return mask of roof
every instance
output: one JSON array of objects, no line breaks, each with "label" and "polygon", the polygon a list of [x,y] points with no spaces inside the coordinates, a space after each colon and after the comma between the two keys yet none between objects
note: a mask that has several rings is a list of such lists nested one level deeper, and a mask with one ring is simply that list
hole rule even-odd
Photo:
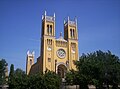
[{"label": "roof", "polygon": [[66,41],[68,40],[66,40],[62,37],[62,33],[60,33],[60,37],[57,39],[55,40],[60,41],[68,42]]}]

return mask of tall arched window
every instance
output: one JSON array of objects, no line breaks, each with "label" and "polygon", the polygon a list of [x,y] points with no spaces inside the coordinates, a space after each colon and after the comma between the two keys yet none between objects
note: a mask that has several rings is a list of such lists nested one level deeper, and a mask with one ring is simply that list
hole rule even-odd
[{"label": "tall arched window", "polygon": [[50,33],[52,36],[52,25],[50,25]]},{"label": "tall arched window", "polygon": [[75,33],[73,28],[73,38],[75,38]]},{"label": "tall arched window", "polygon": [[32,65],[32,59],[30,59],[30,65]]},{"label": "tall arched window", "polygon": [[47,33],[49,36],[49,25],[47,25]]},{"label": "tall arched window", "polygon": [[70,29],[70,34],[72,39],[72,29]]}]

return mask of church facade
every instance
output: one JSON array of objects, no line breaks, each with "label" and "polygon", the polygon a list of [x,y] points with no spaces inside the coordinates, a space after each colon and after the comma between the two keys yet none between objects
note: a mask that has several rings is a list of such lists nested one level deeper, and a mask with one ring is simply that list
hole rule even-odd
[{"label": "church facade", "polygon": [[45,11],[45,13],[42,17],[41,36],[41,50],[40,55],[37,59],[37,61],[38,62],[34,63],[34,52],[30,53],[29,51],[27,52],[26,67],[26,73],[29,74],[33,74],[41,71],[42,72],[44,73],[47,70],[53,71],[60,75],[62,78],[64,77],[66,72],[72,69],[76,70],[76,67],[74,63],[77,59],[78,61],[78,53],[79,55],[78,48],[78,34],[77,25],[77,21],[76,17],[74,21],[72,21],[70,20],[68,16],[68,18],[65,22],[64,20],[64,37],[62,37],[62,33],[60,33],[60,36],[57,40],[55,36],[55,34],[57,31],[55,28],[55,14],[52,16],[47,16]]}]

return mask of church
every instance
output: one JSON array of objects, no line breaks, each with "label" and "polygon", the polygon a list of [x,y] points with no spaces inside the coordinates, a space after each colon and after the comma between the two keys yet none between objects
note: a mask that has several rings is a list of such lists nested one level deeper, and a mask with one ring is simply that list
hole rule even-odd
[{"label": "church", "polygon": [[32,52],[32,53],[28,51],[27,53],[26,64],[26,75],[33,74],[40,72],[44,72],[43,73],[47,70],[53,71],[60,75],[63,79],[64,78],[67,71],[72,70],[70,69],[76,70],[75,61],[78,60],[79,53],[78,46],[78,34],[77,25],[77,21],[76,17],[73,21],[71,21],[68,16],[67,20],[64,20],[64,37],[62,37],[62,33],[60,33],[60,37],[56,39],[55,34],[58,30],[55,29],[55,14],[52,16],[47,16],[45,11],[44,15],[42,15],[41,33],[41,50],[40,55],[37,59],[37,61],[38,62],[34,63],[34,52]]}]

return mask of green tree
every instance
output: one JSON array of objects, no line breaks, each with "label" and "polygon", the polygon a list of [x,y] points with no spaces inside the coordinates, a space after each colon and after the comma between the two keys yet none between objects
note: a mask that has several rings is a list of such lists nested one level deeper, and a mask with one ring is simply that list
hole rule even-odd
[{"label": "green tree", "polygon": [[[78,71],[71,70],[67,72],[65,80],[68,82],[65,82],[69,85],[80,85],[81,82],[78,80],[82,80],[80,78],[79,72],[78,74]],[[79,81],[79,82],[78,83],[78,81]]]},{"label": "green tree", "polygon": [[14,71],[14,65],[12,64],[11,63],[9,76],[9,82],[8,80],[9,84],[9,89],[14,89],[15,87],[14,83],[15,84]]},{"label": "green tree", "polygon": [[0,85],[6,84],[6,78],[5,74],[6,66],[8,65],[6,61],[4,60],[6,59],[1,59],[0,62]]},{"label": "green tree", "polygon": [[[95,85],[97,89],[102,89],[104,88],[104,84],[109,89],[109,85],[112,85],[113,87],[113,89],[118,89],[118,84],[120,84],[120,59],[109,51],[107,52],[103,52],[100,50],[92,53],[87,54],[83,54],[80,58],[75,64],[76,64],[78,71],[77,69],[76,73],[77,71],[76,76],[73,71],[71,74],[74,74],[76,77],[74,77],[72,81],[76,81],[76,84],[82,85],[82,87],[80,86],[81,88],[79,89],[89,89],[86,87],[90,84],[91,84]],[[68,78],[70,79],[69,76]]]},{"label": "green tree", "polygon": [[28,79],[28,78],[24,71],[22,69],[18,68],[14,71],[14,65],[12,64],[10,68],[9,81],[9,88],[12,89],[27,89],[28,87],[28,81],[27,83]]},{"label": "green tree", "polygon": [[[43,86],[44,88],[43,75],[42,73],[36,73],[38,74],[30,75],[28,76],[29,80],[28,78],[28,88],[31,89],[44,89]],[[34,83],[34,84],[33,85],[33,83]]]},{"label": "green tree", "polygon": [[[44,74],[40,73],[32,75],[29,76],[29,80],[28,85],[30,85],[29,88],[32,89],[59,89],[61,83],[61,79],[60,78],[56,73],[49,71],[48,71]],[[34,85],[33,83],[34,81]]]},{"label": "green tree", "polygon": [[116,56],[114,55],[109,51],[105,53],[105,59],[104,57],[105,60],[104,65],[104,69],[103,74],[104,72],[104,77],[105,81],[104,82],[108,87],[109,88],[108,84],[109,85],[112,85],[113,87],[113,89],[118,89],[118,84],[120,84],[120,59]]},{"label": "green tree", "polygon": [[9,78],[13,78],[14,76],[14,66],[15,65],[11,64],[10,69]]},{"label": "green tree", "polygon": [[15,84],[13,85],[15,85],[15,89],[27,89],[28,85],[27,80],[28,82],[27,77],[27,76],[23,70],[19,68],[17,68],[14,73]]},{"label": "green tree", "polygon": [[60,88],[61,80],[59,76],[54,72],[50,71],[47,71],[44,76],[43,78],[45,82],[44,81],[45,87],[44,89],[59,89]]}]

